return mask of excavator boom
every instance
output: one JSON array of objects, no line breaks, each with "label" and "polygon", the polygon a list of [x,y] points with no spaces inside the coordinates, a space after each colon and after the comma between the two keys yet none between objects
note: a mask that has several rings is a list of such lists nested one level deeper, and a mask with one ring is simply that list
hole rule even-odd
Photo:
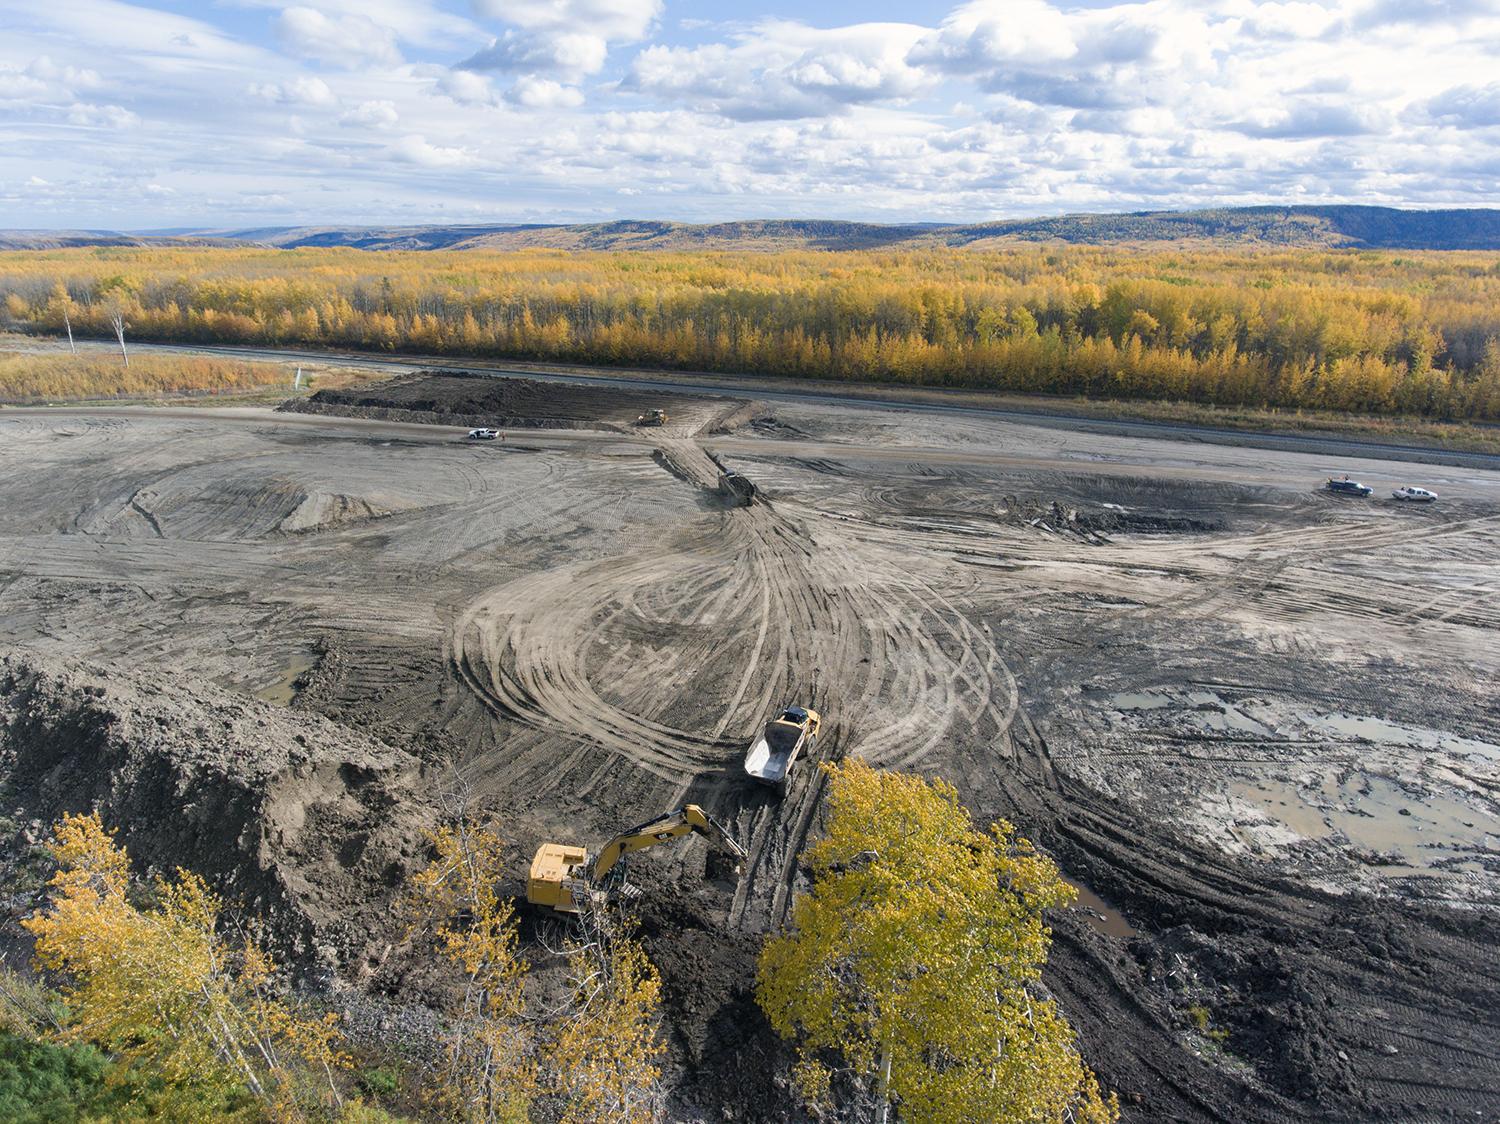
[{"label": "excavator boom", "polygon": [[748,854],[729,834],[726,829],[697,805],[687,805],[617,835],[603,847],[590,865],[583,848],[546,843],[538,849],[532,863],[527,895],[529,901],[565,912],[576,912],[582,907],[578,896],[588,894],[599,887],[627,854],[677,840],[689,834],[701,834],[715,849],[732,857],[739,870]]},{"label": "excavator boom", "polygon": [[622,833],[610,840],[599,853],[592,868],[594,882],[602,881],[626,854],[676,840],[688,834],[701,834],[717,849],[732,856],[740,864],[747,856],[745,851],[722,826],[697,805],[687,805]]}]

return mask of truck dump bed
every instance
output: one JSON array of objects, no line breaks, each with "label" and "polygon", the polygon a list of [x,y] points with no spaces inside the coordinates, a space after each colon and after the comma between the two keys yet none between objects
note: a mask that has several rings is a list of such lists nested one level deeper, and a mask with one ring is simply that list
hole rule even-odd
[{"label": "truck dump bed", "polygon": [[776,720],[767,724],[764,731],[753,744],[746,758],[745,768],[748,775],[763,783],[779,785],[785,783],[788,772],[800,749],[804,734],[803,728],[791,723]]}]

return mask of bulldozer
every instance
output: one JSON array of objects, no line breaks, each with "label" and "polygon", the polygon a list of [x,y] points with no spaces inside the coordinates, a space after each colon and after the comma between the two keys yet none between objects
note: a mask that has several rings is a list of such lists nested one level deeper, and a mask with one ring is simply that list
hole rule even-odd
[{"label": "bulldozer", "polygon": [[735,873],[742,873],[747,853],[718,822],[697,805],[686,805],[621,833],[606,843],[591,862],[584,847],[549,843],[540,845],[531,863],[527,889],[527,901],[565,913],[581,913],[598,895],[608,895],[623,879],[623,859],[629,853],[672,842],[691,834],[702,835],[714,849],[733,860]]},{"label": "bulldozer", "polygon": [[635,425],[640,426],[662,426],[668,423],[669,418],[667,413],[663,410],[658,408],[649,411],[637,417]]}]

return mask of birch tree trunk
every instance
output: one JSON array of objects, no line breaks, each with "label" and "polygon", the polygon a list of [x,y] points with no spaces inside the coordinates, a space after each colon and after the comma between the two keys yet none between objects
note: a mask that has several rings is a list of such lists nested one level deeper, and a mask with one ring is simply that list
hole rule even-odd
[{"label": "birch tree trunk", "polygon": [[111,320],[122,354],[125,366],[129,368],[129,359],[125,341],[123,318],[123,313],[116,313],[111,316]]}]

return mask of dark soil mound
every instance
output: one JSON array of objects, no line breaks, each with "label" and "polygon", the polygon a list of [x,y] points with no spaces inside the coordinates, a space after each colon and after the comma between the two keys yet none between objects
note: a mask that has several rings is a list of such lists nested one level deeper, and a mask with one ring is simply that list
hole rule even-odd
[{"label": "dark soil mound", "polygon": [[582,385],[461,371],[440,370],[412,374],[383,382],[340,389],[319,390],[308,399],[286,403],[281,409],[295,412],[328,413],[394,420],[431,421],[476,426],[563,428],[616,428],[633,425],[638,417],[654,409],[664,409],[674,422],[685,412],[702,413],[706,408],[721,409],[735,400],[597,385]]},{"label": "dark soil mound", "polygon": [[34,843],[62,813],[98,810],[142,868],[168,872],[183,865],[208,878],[229,900],[264,921],[275,944],[302,964],[338,968],[381,931],[389,892],[419,859],[427,813],[414,764],[402,752],[316,716],[269,706],[206,683],[172,678],[168,690],[147,677],[11,654],[0,661],[0,808]]}]

